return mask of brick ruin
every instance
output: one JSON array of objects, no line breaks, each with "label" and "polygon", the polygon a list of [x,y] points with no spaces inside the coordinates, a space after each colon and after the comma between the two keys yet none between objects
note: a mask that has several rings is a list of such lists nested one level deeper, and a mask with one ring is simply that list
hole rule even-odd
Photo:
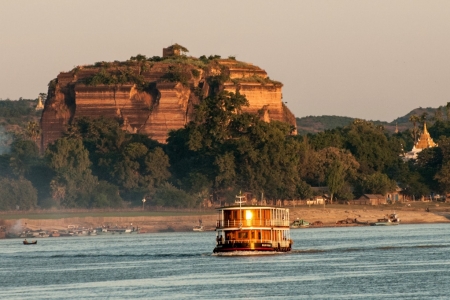
[{"label": "brick ruin", "polygon": [[[295,117],[282,101],[282,84],[269,79],[266,72],[257,66],[232,59],[199,59],[180,55],[178,51],[169,51],[165,47],[164,52],[165,58],[142,59],[108,63],[104,62],[89,66],[79,66],[68,72],[61,72],[49,85],[48,97],[41,117],[42,139],[42,149],[63,135],[67,127],[76,117],[97,117],[104,116],[122,120],[124,130],[134,133],[144,134],[164,144],[169,131],[181,128],[191,120],[194,107],[203,98],[218,90],[237,91],[246,96],[250,106],[242,108],[244,112],[259,113],[265,121],[278,120],[296,126]],[[218,85],[211,85],[211,79],[219,75],[224,75]],[[112,75],[115,79],[124,77],[128,76],[126,81],[110,80]],[[106,82],[93,82],[96,76]]]}]

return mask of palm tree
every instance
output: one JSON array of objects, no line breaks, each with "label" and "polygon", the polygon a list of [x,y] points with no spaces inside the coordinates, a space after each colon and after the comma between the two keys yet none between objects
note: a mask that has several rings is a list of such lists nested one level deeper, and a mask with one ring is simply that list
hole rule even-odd
[{"label": "palm tree", "polygon": [[414,145],[416,142],[417,128],[416,123],[420,120],[418,116],[416,115],[411,115],[409,119],[409,121],[413,123],[413,129],[414,141]]},{"label": "palm tree", "polygon": [[422,122],[426,122],[428,114],[427,112],[423,112],[421,116],[420,117],[420,121]]},{"label": "palm tree", "polygon": [[41,133],[41,131],[40,127],[38,123],[34,121],[29,121],[31,122],[28,122],[26,130],[26,135],[35,142],[37,140]]},{"label": "palm tree", "polygon": [[434,120],[438,121],[442,121],[443,114],[441,105],[435,112],[434,119]]}]

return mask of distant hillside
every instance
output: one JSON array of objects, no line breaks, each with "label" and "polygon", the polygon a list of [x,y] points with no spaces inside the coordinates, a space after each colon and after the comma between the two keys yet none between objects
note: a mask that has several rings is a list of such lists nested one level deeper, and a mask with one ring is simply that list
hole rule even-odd
[{"label": "distant hillside", "polygon": [[309,116],[300,118],[296,118],[296,121],[298,134],[302,135],[304,134],[321,132],[329,129],[333,129],[339,127],[343,127],[349,125],[355,118],[336,116],[330,116],[324,115],[322,116]]},{"label": "distant hillside", "polygon": [[[412,115],[421,116],[425,113],[427,114],[427,122],[433,122],[435,114],[438,108],[429,108],[431,107],[425,108],[420,107],[411,111],[407,114],[394,120],[394,121],[390,123],[395,125],[396,122],[400,127],[400,125],[404,126],[408,128],[412,128],[412,124],[409,120],[409,119]],[[444,115],[444,120],[445,118],[445,110],[442,106],[440,107]]]},{"label": "distant hillside", "polygon": [[[324,115],[322,116],[309,116],[300,118],[296,118],[297,130],[299,135],[304,135],[310,133],[316,133],[339,127],[344,127],[350,124],[355,118],[339,116],[332,116]],[[433,123],[436,112],[439,108],[425,108],[419,107],[400,117],[391,122],[369,120],[375,124],[383,125],[386,130],[393,133],[397,125],[399,132],[413,127],[413,123],[408,120],[413,115],[420,117],[425,113],[428,124]],[[442,116],[445,120],[446,116],[444,107],[440,106],[443,116]]]}]

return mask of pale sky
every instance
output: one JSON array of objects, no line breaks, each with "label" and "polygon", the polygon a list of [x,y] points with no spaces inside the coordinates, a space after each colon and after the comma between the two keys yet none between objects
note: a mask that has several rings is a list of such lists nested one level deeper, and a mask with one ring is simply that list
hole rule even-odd
[{"label": "pale sky", "polygon": [[283,100],[297,117],[327,115],[347,116],[373,120],[391,121],[418,107],[437,107],[450,101],[450,1],[379,0],[329,1],[312,0],[298,1],[229,0],[225,1],[197,0],[182,1],[108,0],[77,0],[73,1],[47,0],[0,0],[0,99],[36,98],[40,92],[47,92],[47,83],[62,71],[69,71],[75,66],[103,61],[126,60],[135,55],[162,56],[162,48],[177,42],[190,50],[189,55],[196,56],[216,54],[225,57],[233,55],[239,60],[252,63],[266,70],[270,78],[283,83]]}]

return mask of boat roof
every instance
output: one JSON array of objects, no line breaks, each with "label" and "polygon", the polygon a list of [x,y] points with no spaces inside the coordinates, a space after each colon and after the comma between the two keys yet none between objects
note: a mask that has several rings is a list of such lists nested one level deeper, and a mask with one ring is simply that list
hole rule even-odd
[{"label": "boat roof", "polygon": [[276,206],[260,205],[251,205],[245,204],[247,205],[235,205],[223,206],[215,209],[218,210],[225,210],[230,209],[228,210],[241,209],[277,209],[288,210],[288,208],[280,207]]}]

